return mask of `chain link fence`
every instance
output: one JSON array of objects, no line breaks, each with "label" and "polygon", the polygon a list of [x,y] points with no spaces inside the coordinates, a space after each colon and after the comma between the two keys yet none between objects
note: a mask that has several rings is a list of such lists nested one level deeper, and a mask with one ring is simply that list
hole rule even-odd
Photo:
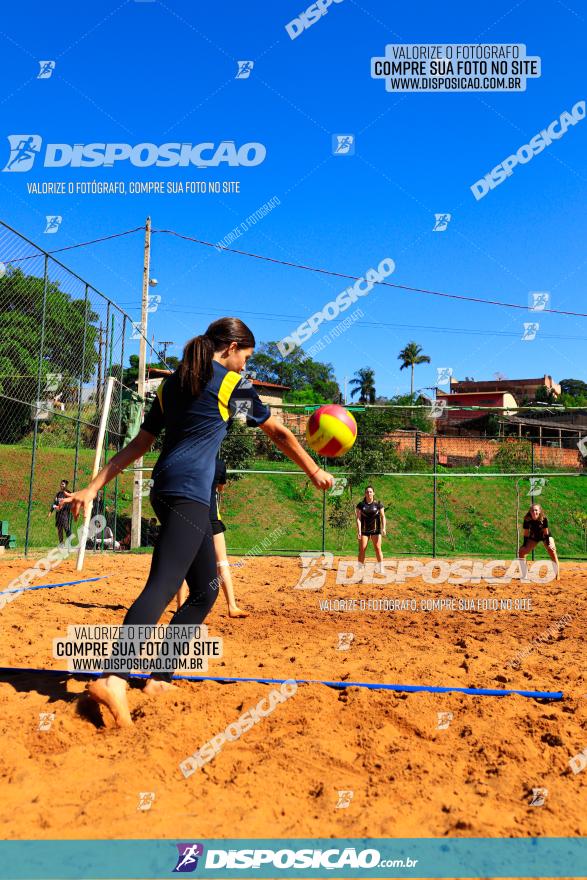
[{"label": "chain link fence", "polygon": [[[425,556],[478,555],[511,557],[517,547],[523,516],[533,499],[544,505],[562,558],[587,558],[587,486],[577,440],[587,433],[587,413],[574,410],[568,430],[559,417],[550,431],[543,411],[528,412],[525,419],[494,412],[491,431],[452,426],[432,417],[428,405],[384,408],[355,407],[360,433],[354,450],[341,461],[320,462],[339,477],[335,490],[322,496],[260,432],[248,430],[236,419],[221,452],[229,467],[230,481],[221,503],[228,549],[235,553],[356,552],[355,506],[369,481],[387,512],[388,536],[384,540],[384,554]],[[137,431],[141,406],[125,364],[138,345],[140,329],[118,305],[68,268],[0,221],[0,545],[18,552],[40,550],[57,545],[59,523],[52,506],[63,479],[71,490],[87,484],[91,476],[106,379],[111,375],[115,381],[101,466]],[[142,493],[141,546],[153,545],[157,532],[148,498],[150,470],[157,459],[157,450],[144,457],[144,470],[129,469],[102,492],[94,511],[104,513],[113,536],[99,539],[96,549],[129,546],[135,480]],[[304,443],[305,422],[313,407],[272,403],[273,410]],[[147,360],[160,361],[160,355],[148,344]]]},{"label": "chain link fence", "polygon": [[[137,394],[123,383],[125,362],[138,330],[131,317],[106,296],[47,253],[0,221],[0,499],[1,545],[23,552],[54,546],[58,540],[58,519],[51,507],[63,479],[70,491],[86,484],[91,477],[98,428],[107,376],[115,377],[114,393],[108,420],[102,463],[122,446],[136,408]],[[132,475],[124,475],[105,489],[97,507],[106,513],[108,524],[118,540],[123,540],[132,505]]]}]

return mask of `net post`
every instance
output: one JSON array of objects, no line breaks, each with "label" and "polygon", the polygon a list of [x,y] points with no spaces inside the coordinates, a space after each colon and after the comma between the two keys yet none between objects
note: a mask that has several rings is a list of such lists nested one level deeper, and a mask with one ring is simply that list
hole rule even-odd
[{"label": "net post", "polygon": [[[107,381],[103,407],[101,416],[92,472],[92,478],[93,480],[100,470],[100,463],[110,408],[114,381],[114,377],[110,376]],[[86,545],[89,529],[89,524],[92,514],[91,507],[85,511],[81,537],[80,537],[76,567],[76,571],[81,571],[83,567]]]},{"label": "net post", "polygon": [[89,296],[88,283],[85,284],[84,307],[84,322],[82,346],[81,365],[78,386],[78,402],[76,432],[76,440],[74,464],[73,485],[73,491],[76,492],[79,458],[79,452],[81,429],[82,399],[83,393],[83,383],[85,370],[87,334],[88,324]]},{"label": "net post", "polygon": [[433,519],[432,542],[432,557],[436,558],[437,528],[437,435],[434,433],[433,442],[433,474]]},{"label": "net post", "polygon": [[[323,495],[322,500],[322,553],[324,553],[326,549],[326,490],[321,494]],[[326,463],[326,458],[323,458],[323,465],[325,469]]]}]

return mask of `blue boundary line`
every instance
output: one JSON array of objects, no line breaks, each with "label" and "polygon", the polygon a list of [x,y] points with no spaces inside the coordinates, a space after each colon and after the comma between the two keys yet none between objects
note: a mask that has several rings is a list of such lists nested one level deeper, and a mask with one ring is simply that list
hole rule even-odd
[{"label": "blue boundary line", "polygon": [[105,575],[96,577],[61,583],[45,585],[41,585],[33,587],[25,587],[18,589],[0,591],[0,596],[8,594],[19,593],[26,591],[55,588],[65,586],[94,581],[106,578],[109,576]]},{"label": "blue boundary line", "polygon": [[[419,692],[442,693],[456,692],[470,695],[493,696],[501,696],[517,695],[529,698],[538,698],[554,700],[563,700],[563,692],[522,691],[518,690],[471,688],[452,686],[411,685],[341,681],[281,679],[277,678],[259,678],[255,677],[247,678],[224,676],[220,677],[204,676],[176,675],[176,679],[195,681],[212,681],[221,683],[250,682],[266,684],[281,684],[287,681],[293,681],[297,684],[320,684],[336,689],[344,689],[350,687],[360,687],[372,690],[385,690],[403,692]],[[10,672],[15,673],[43,674],[62,675],[74,677],[78,676],[95,677],[103,674],[98,672],[70,672],[66,670],[57,670],[33,668],[7,667],[0,667],[0,673]],[[147,679],[151,675],[144,673],[137,673],[130,676]]]}]

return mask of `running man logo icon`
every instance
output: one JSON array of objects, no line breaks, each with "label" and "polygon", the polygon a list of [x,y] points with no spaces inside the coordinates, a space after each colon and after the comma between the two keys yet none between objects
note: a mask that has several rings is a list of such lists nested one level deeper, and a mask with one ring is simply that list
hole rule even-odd
[{"label": "running man logo icon", "polygon": [[522,337],[522,341],[533,341],[536,337],[539,327],[539,323],[535,322],[524,322],[523,326],[524,328]]},{"label": "running man logo icon", "polygon": [[14,172],[25,172],[31,169],[37,155],[39,154],[42,142],[41,136],[37,135],[8,135],[8,139],[10,148],[10,155],[7,164],[2,170]]},{"label": "running man logo icon", "polygon": [[438,721],[437,726],[437,730],[444,730],[449,728],[450,724],[454,717],[452,712],[443,711],[437,713]]},{"label": "running man logo icon", "polygon": [[140,478],[136,481],[140,488],[140,493],[143,498],[149,496],[154,483],[153,479]]},{"label": "running man logo icon", "polygon": [[38,731],[49,731],[55,718],[55,713],[40,712],[39,715],[39,722]]},{"label": "running man logo icon", "polygon": [[568,762],[568,765],[574,774],[577,774],[583,770],[587,767],[587,747],[577,754],[571,757]]},{"label": "running man logo icon", "polygon": [[142,322],[132,322],[131,327],[132,325],[132,332],[130,338],[134,340],[136,339],[140,339],[143,334],[143,326]]},{"label": "running man logo icon", "polygon": [[448,213],[435,213],[435,224],[433,228],[433,231],[441,232],[446,230],[451,219],[452,214]]},{"label": "running man logo icon", "polygon": [[51,408],[50,403],[45,400],[35,400],[31,406],[31,419],[34,421],[45,421],[49,419]]},{"label": "running man logo icon", "polygon": [[238,69],[235,78],[240,79],[245,79],[249,78],[254,66],[254,61],[237,61]]},{"label": "running man logo icon", "polygon": [[342,155],[349,156],[355,154],[355,134],[349,134],[343,135],[339,134],[332,134],[332,155]]},{"label": "running man logo icon", "polygon": [[327,494],[331,497],[338,497],[342,495],[346,487],[348,482],[347,478],[343,477],[335,477],[333,485]]},{"label": "running man logo icon", "polygon": [[52,74],[55,69],[56,63],[54,60],[46,60],[44,61],[39,61],[40,71],[37,76],[37,79],[46,79],[51,78]]},{"label": "running man logo icon", "polygon": [[53,234],[57,233],[59,229],[62,222],[62,215],[47,215],[46,218],[46,226],[44,230],[44,234]]},{"label": "running man logo icon", "polygon": [[152,313],[156,312],[161,301],[161,295],[157,294],[149,294],[148,299],[147,312]]},{"label": "running man logo icon", "polygon": [[312,552],[301,553],[300,558],[302,565],[302,570],[298,582],[293,589],[319,590],[323,588],[326,578],[327,571],[333,569],[334,555],[329,552],[310,551]]},{"label": "running man logo icon", "polygon": [[532,798],[530,802],[529,806],[540,806],[544,805],[546,797],[548,796],[548,789],[541,787],[537,788],[532,788]]},{"label": "running man logo icon", "polygon": [[431,419],[437,419],[442,418],[445,413],[447,405],[447,401],[444,399],[440,399],[432,402],[431,409],[429,414]]},{"label": "running man logo icon", "polygon": [[248,389],[253,387],[253,383],[252,380],[256,379],[258,373],[254,372],[245,372],[244,369],[241,373],[242,381],[239,387],[241,389]]},{"label": "running man logo icon", "polygon": [[203,855],[204,849],[203,845],[199,843],[177,843],[178,857],[176,865],[172,872],[183,872],[181,873],[193,872],[197,867],[199,858]]},{"label": "running man logo icon", "polygon": [[145,811],[150,810],[153,803],[155,799],[155,792],[139,792],[139,802],[136,810]]},{"label": "running man logo icon", "polygon": [[550,302],[550,292],[529,292],[529,309],[532,311],[541,311],[548,307]]},{"label": "running man logo icon", "polygon": [[450,379],[453,375],[453,371],[451,367],[438,367],[437,370],[437,380],[436,384],[439,386],[442,385],[446,385],[450,384]]},{"label": "running man logo icon", "polygon": [[229,404],[229,410],[232,417],[245,421],[252,407],[252,401],[236,399],[237,400],[231,400]]},{"label": "running man logo icon", "polygon": [[63,376],[61,373],[47,373],[46,380],[45,393],[53,393],[57,391],[62,380]]},{"label": "running man logo icon", "polygon": [[338,634],[338,650],[344,651],[348,651],[354,638],[354,634],[350,632],[342,632]]},{"label": "running man logo icon", "polygon": [[536,477],[529,477],[530,487],[527,496],[537,496],[541,495],[544,488],[547,482],[546,478]]},{"label": "running man logo icon", "polygon": [[349,807],[354,796],[354,790],[338,790],[338,800],[336,806],[337,809],[343,809]]}]

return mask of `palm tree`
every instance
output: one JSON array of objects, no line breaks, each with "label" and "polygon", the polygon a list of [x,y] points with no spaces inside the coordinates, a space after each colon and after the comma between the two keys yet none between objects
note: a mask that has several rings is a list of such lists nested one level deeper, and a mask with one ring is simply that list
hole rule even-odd
[{"label": "palm tree", "polygon": [[429,356],[422,354],[422,347],[413,341],[405,346],[400,352],[398,357],[402,362],[400,370],[411,367],[411,388],[410,393],[413,398],[414,384],[414,366],[423,363],[430,363],[431,359]]},{"label": "palm tree", "polygon": [[374,404],[376,395],[375,388],[375,380],[374,371],[370,368],[362,368],[355,372],[355,378],[351,379],[349,385],[356,386],[351,392],[351,397],[353,397],[358,393],[360,394],[359,403],[367,403]]}]

